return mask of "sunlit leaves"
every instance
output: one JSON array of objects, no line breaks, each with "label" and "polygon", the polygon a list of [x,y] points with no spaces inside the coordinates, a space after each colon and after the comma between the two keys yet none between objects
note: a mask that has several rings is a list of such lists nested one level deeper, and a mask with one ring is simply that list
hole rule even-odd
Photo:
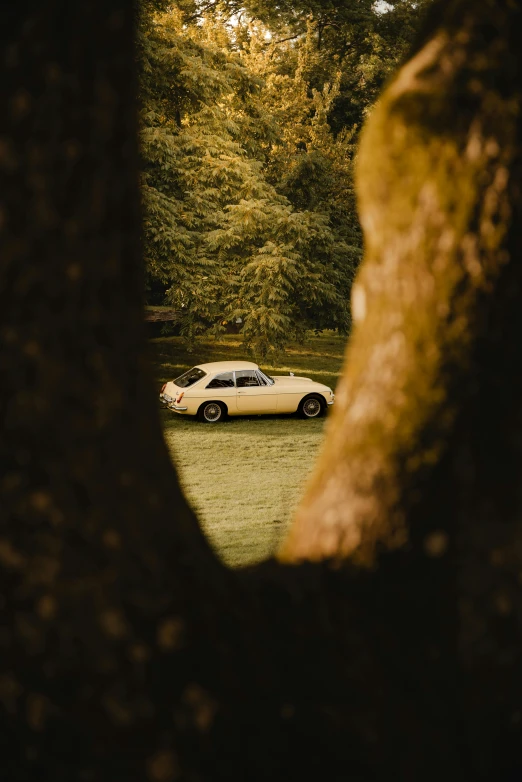
[{"label": "sunlit leaves", "polygon": [[[246,343],[259,354],[281,349],[287,341],[308,329],[337,328],[347,331],[350,320],[348,303],[351,283],[361,252],[361,240],[352,185],[357,124],[346,126],[344,118],[353,116],[358,122],[374,97],[374,89],[393,59],[385,49],[391,33],[391,13],[384,24],[370,2],[353,2],[342,9],[321,0],[270,7],[275,15],[268,30],[262,2],[243,7],[192,0],[177,0],[173,6],[144,5],[138,39],[141,85],[141,137],[145,248],[148,276],[157,303],[172,303],[181,313],[181,331],[191,337],[202,331],[215,331],[240,318]],[[406,0],[397,0],[404,20]]]}]

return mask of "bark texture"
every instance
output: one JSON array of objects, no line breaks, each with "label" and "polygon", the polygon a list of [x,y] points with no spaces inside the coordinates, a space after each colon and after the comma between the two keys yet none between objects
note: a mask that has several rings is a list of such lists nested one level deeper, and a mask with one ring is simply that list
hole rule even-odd
[{"label": "bark texture", "polygon": [[[221,571],[182,496],[163,441],[145,361],[142,301],[132,6],[122,0],[70,3],[59,1],[7,6],[2,21],[1,141],[0,400],[2,431],[0,442],[0,553],[3,611],[0,698],[2,705],[3,776],[9,780],[143,779],[146,765],[169,750],[173,690],[192,692],[186,656],[167,681],[161,681],[163,666],[180,650],[186,629],[183,614],[197,593],[217,594]],[[201,608],[211,610],[212,597]]]},{"label": "bark texture", "polygon": [[[522,583],[522,339],[522,59],[520,49],[522,10],[519,2],[460,1],[436,5],[415,51],[388,87],[367,124],[361,144],[358,171],[358,198],[366,245],[365,260],[353,291],[353,314],[357,325],[347,353],[344,375],[322,456],[280,556],[285,562],[350,558],[364,566],[378,563],[382,550],[423,547],[427,555],[453,561],[459,624],[459,683],[469,674],[464,697],[477,706],[466,721],[472,734],[487,708],[497,710],[506,741],[520,731]],[[477,769],[491,756],[491,745],[476,748]]]},{"label": "bark texture", "polygon": [[[358,165],[358,198],[366,245],[366,256],[353,293],[353,313],[357,325],[349,346],[344,376],[323,455],[284,551],[291,560],[352,554],[372,562],[377,543],[393,549],[408,540],[411,514],[438,511],[424,490],[448,454],[452,462],[437,501],[441,510],[459,504],[463,513],[475,516],[474,504],[494,504],[494,516],[511,520],[520,508],[517,480],[520,462],[519,365],[516,345],[519,335],[520,248],[521,58],[519,53],[520,11],[516,4],[480,2],[471,7],[461,1],[440,10],[438,22],[385,92],[364,130]],[[490,462],[486,442],[509,454],[508,473]]]},{"label": "bark texture", "polygon": [[442,5],[416,55],[390,87],[367,128],[360,168],[360,199],[368,252],[353,307],[360,318],[346,367],[340,408],[330,423],[325,454],[284,554],[291,561],[355,558],[340,568],[324,562],[285,565],[273,561],[241,573],[228,571],[216,560],[180,490],[162,438],[145,352],[139,234],[132,7],[124,0],[49,1],[8,6],[1,24],[0,203],[0,466],[0,739],[3,776],[11,782],[115,782],[188,780],[375,780],[506,779],[517,771],[521,725],[520,472],[522,376],[518,349],[521,333],[520,53],[517,44],[520,4],[456,1]]}]

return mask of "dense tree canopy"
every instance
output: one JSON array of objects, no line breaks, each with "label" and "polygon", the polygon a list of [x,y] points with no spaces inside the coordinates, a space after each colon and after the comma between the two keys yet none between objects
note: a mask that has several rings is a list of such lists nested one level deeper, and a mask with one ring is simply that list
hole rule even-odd
[{"label": "dense tree canopy", "polygon": [[231,322],[241,322],[246,344],[262,355],[282,347],[289,338],[302,336],[306,329],[336,328],[345,333],[350,327],[349,292],[363,244],[355,210],[352,169],[358,130],[382,83],[404,51],[419,12],[404,2],[379,14],[370,2],[333,8],[312,5],[301,7],[191,3],[180,1],[167,8],[143,7],[139,37],[145,240],[150,303],[170,303],[179,309],[182,332],[191,336],[206,330],[217,332]]}]

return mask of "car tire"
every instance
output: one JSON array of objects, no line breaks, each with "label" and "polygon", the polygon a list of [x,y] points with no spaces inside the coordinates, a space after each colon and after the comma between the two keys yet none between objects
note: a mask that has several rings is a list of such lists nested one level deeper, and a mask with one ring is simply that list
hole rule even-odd
[{"label": "car tire", "polygon": [[226,407],[223,403],[216,401],[207,401],[200,406],[197,415],[199,420],[204,423],[217,423],[221,422],[225,419],[227,411]]},{"label": "car tire", "polygon": [[319,395],[310,394],[303,398],[300,403],[298,409],[298,414],[304,419],[311,419],[318,418],[323,415],[326,405]]}]

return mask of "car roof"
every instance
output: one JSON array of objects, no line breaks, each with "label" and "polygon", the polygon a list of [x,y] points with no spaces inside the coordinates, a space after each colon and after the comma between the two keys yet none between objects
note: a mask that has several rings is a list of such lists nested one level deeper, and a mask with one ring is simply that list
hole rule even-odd
[{"label": "car roof", "polygon": [[196,366],[206,372],[207,374],[236,371],[251,369],[257,369],[258,365],[252,362],[244,361],[224,361],[220,362],[214,362],[197,365]]}]

